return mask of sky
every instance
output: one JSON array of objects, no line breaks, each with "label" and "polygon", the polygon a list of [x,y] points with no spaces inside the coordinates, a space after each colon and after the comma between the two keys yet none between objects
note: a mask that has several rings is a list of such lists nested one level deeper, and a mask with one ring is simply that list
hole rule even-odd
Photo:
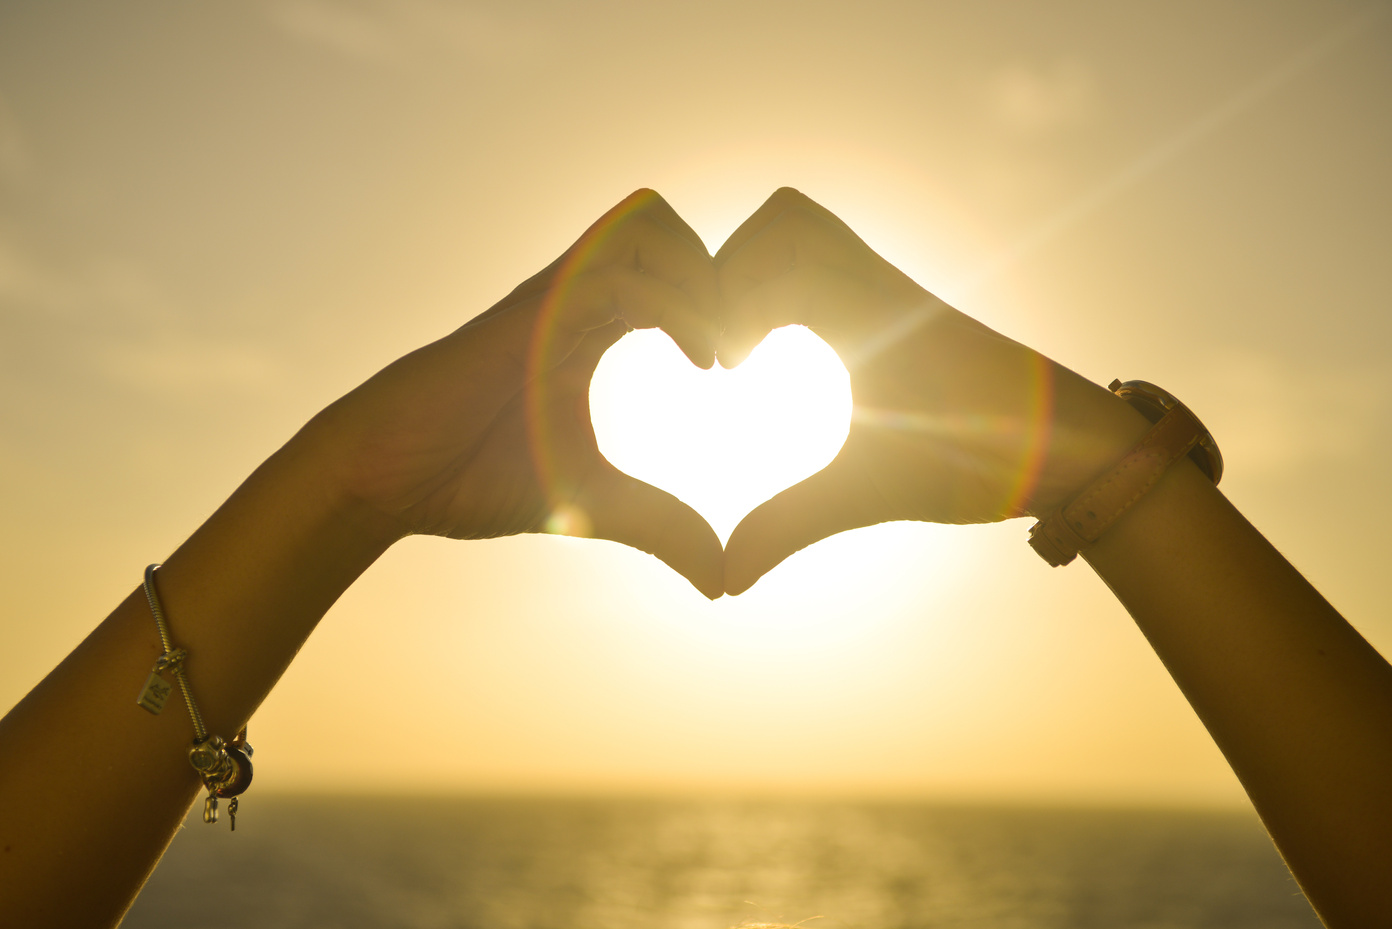
[{"label": "sky", "polygon": [[[1145,378],[1183,398],[1216,435],[1227,463],[1222,489],[1385,655],[1392,652],[1385,568],[1392,503],[1383,488],[1392,439],[1392,3],[1331,0],[1216,2],[497,2],[298,0],[236,4],[7,2],[0,6],[0,709],[12,705],[308,417],[396,357],[459,326],[554,258],[610,205],[642,185],[660,191],[713,250],[777,186],[794,185],[841,216],[875,249],[948,302],[1094,380]],[[411,538],[391,549],[334,607],[250,725],[261,789],[772,793],[1040,802],[1238,804],[1241,788],[1134,625],[1085,564],[1051,570],[1026,546],[1027,520],[978,528],[899,523],[845,533],[800,552],[743,596],[708,602],[655,559],[612,543],[535,535],[480,543]],[[847,403],[835,360],[794,396],[812,401],[776,420],[808,424],[810,457],[740,488],[672,488],[727,522],[833,449]],[[596,402],[596,425],[636,472],[676,453],[641,429],[643,410]],[[637,334],[612,349],[596,380],[686,378],[669,346]],[[701,448],[733,459],[758,425]]]}]

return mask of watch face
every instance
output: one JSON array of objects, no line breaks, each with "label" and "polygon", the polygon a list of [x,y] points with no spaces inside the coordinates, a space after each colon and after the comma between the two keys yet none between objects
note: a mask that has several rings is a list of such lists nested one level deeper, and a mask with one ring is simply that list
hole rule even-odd
[{"label": "watch face", "polygon": [[[1113,381],[1109,388],[1141,413],[1152,423],[1157,423],[1169,409],[1182,405],[1178,399],[1162,388],[1143,380],[1131,380],[1125,382]],[[1221,478],[1223,470],[1223,460],[1215,441],[1210,432],[1200,423],[1202,433],[1197,444],[1188,455],[1216,485]]]},{"label": "watch face", "polygon": [[1112,391],[1145,415],[1153,423],[1158,421],[1166,411],[1179,404],[1177,398],[1155,385],[1141,380],[1132,380],[1124,382],[1113,382]]}]

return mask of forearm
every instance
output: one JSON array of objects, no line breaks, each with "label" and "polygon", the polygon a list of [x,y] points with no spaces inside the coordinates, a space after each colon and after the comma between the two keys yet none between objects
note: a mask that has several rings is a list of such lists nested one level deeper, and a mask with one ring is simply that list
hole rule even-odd
[{"label": "forearm", "polygon": [[[661,327],[697,364],[710,365],[721,297],[715,270],[700,238],[652,191],[641,190],[603,216],[567,254],[474,321],[395,362],[325,410],[261,468],[170,558],[156,576],[174,645],[188,652],[184,667],[210,732],[230,739],[258,706],[329,606],[392,542],[411,531],[473,539],[544,530],[558,508],[576,512],[586,532],[655,553],[712,597],[721,590],[723,553],[716,535],[699,515],[679,500],[616,470],[598,450],[586,407],[590,378],[604,351],[631,327]],[[199,784],[187,758],[194,731],[177,693],[155,719],[136,706],[136,695],[161,652],[156,624],[137,591],[0,723],[0,914],[19,925],[103,925],[117,922],[184,816]]]},{"label": "forearm", "polygon": [[1392,895],[1386,891],[1386,876],[1392,869],[1392,668],[1231,505],[1196,468],[1184,460],[1084,555],[1126,606],[1229,761],[1312,904],[1330,926],[1392,925]]},{"label": "forearm", "polygon": [[[186,757],[194,731],[177,687],[158,718],[137,707],[135,699],[162,648],[144,594],[136,590],[0,723],[0,908],[19,925],[108,925],[118,921],[179,825],[200,785]],[[330,604],[397,537],[387,521],[329,496],[311,441],[301,437],[273,456],[166,562],[156,576],[173,642],[188,652],[185,670],[210,732],[230,739],[259,705]]]}]

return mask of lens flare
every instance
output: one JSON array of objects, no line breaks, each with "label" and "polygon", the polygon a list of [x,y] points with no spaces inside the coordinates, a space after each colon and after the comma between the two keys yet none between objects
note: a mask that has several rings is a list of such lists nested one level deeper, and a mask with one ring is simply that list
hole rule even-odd
[{"label": "lens flare", "polygon": [[554,441],[559,424],[553,421],[554,410],[550,404],[552,381],[557,367],[573,349],[576,335],[558,324],[562,309],[570,298],[577,275],[604,246],[627,218],[647,208],[659,195],[652,191],[643,191],[628,198],[591,226],[563,258],[541,303],[528,351],[525,396],[527,412],[526,421],[534,470],[553,509],[546,531],[569,535],[587,535],[591,522],[572,505],[573,489],[562,480],[565,463]]}]

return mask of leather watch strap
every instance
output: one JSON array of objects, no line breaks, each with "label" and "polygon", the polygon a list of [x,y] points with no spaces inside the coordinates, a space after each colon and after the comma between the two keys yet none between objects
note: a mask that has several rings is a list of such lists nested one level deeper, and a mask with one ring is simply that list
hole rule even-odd
[{"label": "leather watch strap", "polygon": [[1110,470],[1092,482],[1073,500],[1036,523],[1030,530],[1029,544],[1052,566],[1066,565],[1084,548],[1097,540],[1114,522],[1151,489],[1169,467],[1189,453],[1207,433],[1200,421],[1183,405],[1178,403],[1163,415],[1147,434]]}]

